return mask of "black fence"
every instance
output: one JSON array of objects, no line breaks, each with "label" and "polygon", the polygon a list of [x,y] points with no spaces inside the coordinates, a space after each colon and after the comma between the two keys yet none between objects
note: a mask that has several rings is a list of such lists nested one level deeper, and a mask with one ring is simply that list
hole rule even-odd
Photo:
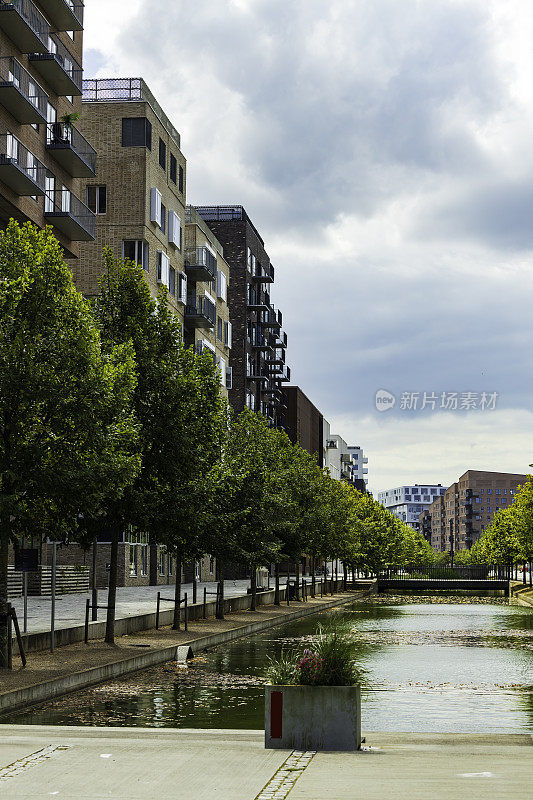
[{"label": "black fence", "polygon": [[511,568],[506,565],[476,564],[477,565],[433,566],[415,565],[399,569],[389,568],[380,572],[378,578],[390,580],[503,580],[510,580],[511,576]]}]

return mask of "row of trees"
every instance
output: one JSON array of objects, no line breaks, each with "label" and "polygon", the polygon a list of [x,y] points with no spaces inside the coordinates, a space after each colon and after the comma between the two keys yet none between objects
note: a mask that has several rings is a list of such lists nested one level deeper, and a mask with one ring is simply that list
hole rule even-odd
[{"label": "row of trees", "polygon": [[90,304],[76,291],[59,245],[49,229],[42,231],[12,222],[0,236],[0,657],[6,663],[8,546],[28,537],[78,542],[86,547],[102,532],[112,541],[106,640],[113,643],[119,538],[127,531],[143,531],[176,557],[176,598],[180,598],[181,563],[208,552],[216,556],[222,579],[227,562],[240,562],[255,567],[288,559],[297,562],[304,553],[313,559],[338,558],[367,570],[433,560],[432,552],[425,540],[383,509],[373,499],[334,479],[318,467],[315,459],[280,431],[271,429],[263,416],[247,412],[234,416],[221,396],[219,373],[211,358],[184,347],[179,323],[169,310],[165,294],[152,299],[142,270],[131,262],[116,262],[108,251],[99,297]]}]

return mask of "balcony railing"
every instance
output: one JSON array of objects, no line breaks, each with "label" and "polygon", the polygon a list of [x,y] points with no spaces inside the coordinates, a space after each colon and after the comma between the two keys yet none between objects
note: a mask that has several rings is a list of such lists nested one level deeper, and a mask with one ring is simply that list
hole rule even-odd
[{"label": "balcony railing", "polygon": [[214,304],[205,296],[200,296],[196,298],[189,296],[185,310],[185,321],[194,327],[210,328],[214,327],[216,320],[216,309]]},{"label": "balcony railing", "polygon": [[40,4],[50,20],[55,30],[60,31],[83,30],[84,3],[79,0],[40,0]]},{"label": "balcony railing", "polygon": [[47,148],[58,162],[74,177],[91,177],[95,175],[97,154],[94,149],[80,132],[72,126],[59,122],[47,124]]},{"label": "balcony railing", "polygon": [[49,221],[71,241],[92,241],[95,237],[95,214],[80,200],[68,190],[63,189],[46,192],[44,217]]},{"label": "balcony railing", "polygon": [[189,248],[185,252],[185,268],[190,277],[197,281],[211,281],[216,279],[217,273],[217,260],[215,255],[206,247]]},{"label": "balcony railing", "polygon": [[46,167],[12,134],[0,135],[0,179],[19,196],[41,196],[45,194],[46,176]]},{"label": "balcony railing", "polygon": [[57,37],[51,34],[48,41],[47,53],[33,53],[29,55],[29,60],[58,96],[82,95],[82,68],[69,51]]},{"label": "balcony railing", "polygon": [[51,28],[45,18],[31,0],[11,0],[11,2],[0,2],[0,26],[22,53],[46,53],[48,49],[48,39]]},{"label": "balcony railing", "polygon": [[45,92],[21,64],[15,59],[11,57],[1,57],[0,62],[0,102],[17,121],[23,124],[35,123],[34,124],[42,123],[46,120],[47,96]]}]

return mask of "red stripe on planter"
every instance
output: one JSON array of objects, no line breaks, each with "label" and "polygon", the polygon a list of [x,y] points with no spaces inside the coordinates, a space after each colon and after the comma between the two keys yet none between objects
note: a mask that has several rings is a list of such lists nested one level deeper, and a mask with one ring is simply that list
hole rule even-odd
[{"label": "red stripe on planter", "polygon": [[283,699],[283,695],[281,691],[271,692],[271,705],[270,734],[271,738],[276,739],[282,738],[282,719]]}]

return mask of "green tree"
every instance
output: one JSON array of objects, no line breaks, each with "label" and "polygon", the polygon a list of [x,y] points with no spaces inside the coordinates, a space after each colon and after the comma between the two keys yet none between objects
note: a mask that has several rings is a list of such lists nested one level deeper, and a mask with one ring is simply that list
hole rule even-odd
[{"label": "green tree", "polygon": [[30,224],[21,227],[12,220],[6,230],[0,233],[0,504],[0,657],[5,666],[7,655],[7,634],[6,617],[8,546],[17,536],[28,532],[58,539],[75,532],[76,520],[97,512],[104,490],[119,494],[137,470],[136,435],[129,403],[135,382],[132,354],[127,345],[102,353],[98,331],[90,308],[73,286],[70,269],[64,263],[62,249],[49,228],[39,231]]}]

